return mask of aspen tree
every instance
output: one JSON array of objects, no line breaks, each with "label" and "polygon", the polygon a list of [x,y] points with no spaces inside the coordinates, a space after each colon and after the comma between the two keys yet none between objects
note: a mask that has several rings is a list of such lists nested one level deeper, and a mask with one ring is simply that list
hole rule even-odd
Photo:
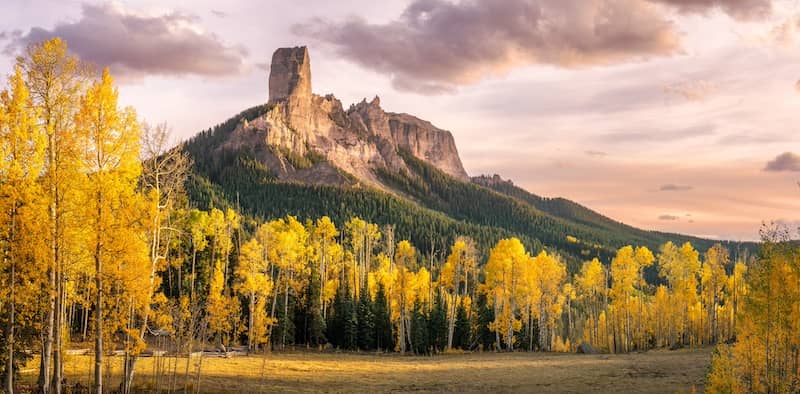
[{"label": "aspen tree", "polygon": [[16,66],[14,74],[8,79],[9,89],[0,93],[0,251],[6,276],[2,282],[8,290],[7,299],[8,306],[0,304],[0,309],[8,312],[5,342],[7,349],[5,372],[5,389],[9,394],[14,392],[15,351],[18,347],[15,332],[18,326],[23,327],[32,325],[30,321],[20,320],[17,312],[36,304],[27,299],[24,283],[28,281],[42,284],[30,259],[38,245],[36,223],[43,218],[43,194],[38,180],[44,164],[45,140],[37,125],[37,113],[23,77],[22,67]]},{"label": "aspen tree", "polygon": [[451,247],[451,250],[441,271],[439,281],[445,292],[447,307],[447,325],[448,329],[447,336],[447,349],[452,349],[454,328],[458,306],[467,294],[470,275],[476,264],[476,260],[477,252],[474,245],[474,241],[468,238],[458,237]]},{"label": "aspen tree", "polygon": [[136,184],[141,173],[141,164],[139,160],[140,144],[140,130],[133,109],[120,110],[117,106],[117,93],[108,69],[105,69],[100,80],[94,83],[80,100],[80,108],[74,119],[82,151],[80,155],[80,162],[85,179],[82,183],[84,189],[86,222],[89,230],[89,252],[95,264],[94,280],[95,284],[95,363],[94,386],[95,392],[103,392],[104,317],[106,313],[104,295],[108,291],[104,284],[105,270],[113,263],[117,264],[130,258],[130,265],[135,267],[139,264],[136,247],[143,245],[144,238],[135,236],[131,237],[132,226],[130,213],[139,208],[137,204]]},{"label": "aspen tree", "polygon": [[26,83],[34,103],[40,111],[40,124],[46,139],[45,164],[42,184],[48,205],[47,232],[46,237],[49,253],[46,259],[48,280],[46,297],[49,303],[42,329],[42,353],[38,383],[42,393],[61,392],[62,370],[62,336],[64,303],[63,296],[66,266],[64,249],[75,243],[76,239],[68,239],[71,235],[68,227],[73,226],[74,215],[69,212],[77,206],[75,199],[77,173],[76,160],[78,149],[74,120],[82,94],[91,73],[75,56],[68,54],[66,42],[57,37],[27,47],[23,55],[16,62],[24,71]]},{"label": "aspen tree", "polygon": [[[157,272],[166,268],[170,244],[178,235],[169,222],[175,208],[176,200],[183,191],[191,161],[182,149],[169,149],[169,127],[163,123],[153,127],[146,123],[142,123],[142,142],[144,158],[141,180],[143,191],[146,195],[147,216],[147,239],[149,248],[150,271],[148,276],[150,285],[149,295],[151,299],[160,298],[155,294],[158,284]],[[122,392],[126,394],[130,392],[134,376],[137,354],[126,354],[123,377]],[[147,302],[140,320],[139,335],[142,340],[148,329],[151,305]]]},{"label": "aspen tree", "polygon": [[702,297],[706,306],[707,314],[707,320],[709,324],[708,337],[711,343],[716,344],[719,340],[719,329],[718,308],[722,300],[726,280],[727,282],[726,267],[729,262],[729,255],[727,250],[719,244],[715,244],[706,253],[702,268],[701,281],[703,293]]},{"label": "aspen tree", "polygon": [[417,265],[417,251],[408,240],[403,240],[398,243],[395,252],[395,269],[393,275],[394,279],[391,288],[392,319],[396,322],[397,328],[397,346],[399,351],[404,354],[407,349],[407,344],[413,348],[413,344],[410,327],[411,323],[411,315],[415,299],[414,285],[415,287],[415,276],[413,272]]},{"label": "aspen tree", "polygon": [[574,281],[577,299],[585,304],[589,311],[590,318],[593,323],[589,338],[584,338],[591,343],[599,343],[600,333],[598,325],[599,316],[603,308],[603,299],[607,291],[605,267],[596,258],[583,264],[579,273],[575,276]]},{"label": "aspen tree", "polygon": [[[641,340],[641,331],[634,326],[634,320],[638,315],[641,319],[641,309],[640,305],[642,301],[644,281],[642,275],[642,270],[653,263],[654,258],[651,252],[645,247],[635,248],[627,246],[618,250],[611,264],[611,274],[614,281],[610,291],[612,302],[616,315],[614,319],[616,329],[621,339],[621,349],[615,349],[625,352],[632,350],[636,339]],[[638,308],[640,313],[635,316]]]},{"label": "aspen tree", "polygon": [[265,336],[269,323],[266,316],[266,300],[272,292],[273,284],[268,269],[268,263],[264,257],[263,247],[256,239],[252,239],[242,246],[241,257],[236,273],[238,283],[236,287],[237,291],[247,298],[249,311],[248,332],[248,349],[253,350]]},{"label": "aspen tree", "polygon": [[494,307],[495,317],[489,328],[495,333],[497,350],[501,349],[501,337],[505,343],[507,351],[512,351],[514,343],[514,332],[521,328],[521,321],[517,315],[520,300],[523,295],[519,292],[527,275],[526,271],[530,263],[530,257],[521,242],[516,238],[500,240],[490,252],[490,256],[485,268],[485,280],[483,290],[486,294],[490,305]]},{"label": "aspen tree", "polygon": [[688,344],[690,340],[690,317],[689,313],[690,307],[698,302],[697,290],[698,286],[697,276],[700,269],[699,254],[692,248],[691,244],[686,243],[680,248],[669,242],[661,246],[658,258],[661,276],[666,279],[677,304],[681,307],[678,320],[681,324],[680,328],[674,333],[676,337],[671,342],[683,345]]},{"label": "aspen tree", "polygon": [[562,289],[566,275],[566,267],[557,257],[549,255],[543,250],[539,255],[531,259],[529,275],[532,279],[533,287],[529,290],[535,295],[531,298],[536,304],[538,308],[537,316],[539,320],[539,343],[543,350],[553,350],[552,344],[555,333],[556,323],[562,312],[564,297]]}]

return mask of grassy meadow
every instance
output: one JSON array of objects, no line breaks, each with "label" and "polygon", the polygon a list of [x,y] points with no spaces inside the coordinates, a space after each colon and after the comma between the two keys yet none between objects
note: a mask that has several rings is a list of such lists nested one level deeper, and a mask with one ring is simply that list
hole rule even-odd
[{"label": "grassy meadow", "polygon": [[[291,352],[267,354],[266,358],[259,356],[244,356],[229,358],[203,357],[200,393],[340,392],[513,392],[608,393],[613,392],[664,393],[691,392],[693,385],[697,392],[702,392],[710,357],[709,348],[672,351],[653,351],[620,355],[588,355],[549,353],[478,353],[420,357],[348,353]],[[161,392],[183,392],[186,358],[141,358],[137,367],[136,385],[144,392],[155,392],[152,387],[159,386]],[[85,387],[90,382],[93,357],[89,356],[68,356],[65,373],[70,385],[80,381]],[[112,357],[110,363],[112,375],[106,387],[117,387],[121,373],[122,357]],[[32,384],[36,377],[35,359],[23,373],[23,380]],[[196,386],[194,373],[199,358],[193,357],[190,364],[191,375],[190,392]],[[178,370],[173,381],[172,371],[176,365]],[[164,370],[164,374],[153,374],[158,369]]]}]

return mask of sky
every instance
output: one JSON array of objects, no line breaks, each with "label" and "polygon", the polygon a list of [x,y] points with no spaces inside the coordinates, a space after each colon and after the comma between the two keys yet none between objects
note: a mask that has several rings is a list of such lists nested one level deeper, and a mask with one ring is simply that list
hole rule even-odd
[{"label": "sky", "polygon": [[3,0],[0,4],[0,75],[11,73],[15,57],[27,44],[56,36],[65,37],[71,50],[83,59],[109,68],[119,83],[121,103],[135,107],[140,117],[152,123],[167,122],[179,141],[267,100],[268,63],[275,48],[302,45],[309,46],[314,93],[334,93],[345,105],[378,95],[385,111],[411,113],[453,133],[466,171],[471,175],[497,174],[538,195],[572,199],[614,219],[642,228],[724,239],[757,240],[762,223],[774,222],[797,228],[800,218],[800,0],[383,0],[211,1],[143,0],[139,1]]}]

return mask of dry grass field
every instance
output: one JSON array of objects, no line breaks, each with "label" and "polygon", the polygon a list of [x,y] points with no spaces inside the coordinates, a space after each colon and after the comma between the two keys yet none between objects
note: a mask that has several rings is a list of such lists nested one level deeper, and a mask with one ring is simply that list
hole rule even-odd
[{"label": "dry grass field", "polygon": [[[710,359],[710,349],[695,350],[661,351],[623,355],[593,355],[518,353],[506,354],[485,353],[426,357],[406,357],[395,355],[315,353],[308,352],[274,353],[267,355],[266,362],[259,356],[236,357],[227,359],[204,357],[202,363],[201,393],[342,392],[482,392],[627,393],[689,393],[693,386],[701,393]],[[65,373],[69,382],[88,382],[91,374],[91,356],[69,356]],[[159,385],[164,393],[171,387],[182,393],[186,358],[177,358],[177,380],[171,384],[171,374],[161,377]],[[137,368],[137,383],[149,387],[153,386],[154,358],[142,358]],[[32,384],[37,370],[28,367],[23,377]],[[165,369],[171,371],[176,359],[161,358]],[[119,376],[121,358],[112,360],[113,374]],[[110,387],[116,387],[119,381],[112,377]],[[192,369],[197,360],[192,358]]]}]

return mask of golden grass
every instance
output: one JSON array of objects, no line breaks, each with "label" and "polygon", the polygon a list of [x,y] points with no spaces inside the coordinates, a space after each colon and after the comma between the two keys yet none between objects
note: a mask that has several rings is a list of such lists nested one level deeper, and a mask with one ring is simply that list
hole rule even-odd
[{"label": "golden grass", "polygon": [[[314,392],[481,392],[488,393],[505,392],[622,393],[663,393],[690,392],[693,385],[701,393],[710,359],[710,349],[661,351],[623,355],[591,355],[523,353],[483,353],[426,357],[406,357],[395,355],[316,353],[310,352],[268,353],[262,379],[262,356],[253,356],[230,358],[203,358],[201,393]],[[70,356],[66,363],[65,374],[69,382],[81,381],[86,386],[91,376],[92,356]],[[137,366],[136,384],[152,388],[154,358],[142,358]],[[121,369],[121,357],[115,357],[111,363],[115,376],[107,387],[116,387]],[[177,387],[182,390],[186,358],[177,358]],[[36,368],[28,368],[24,376],[25,381],[34,382]],[[163,376],[160,385],[165,392],[170,386],[170,376]],[[170,370],[174,358],[162,359]],[[192,358],[192,371],[197,360]]]}]

